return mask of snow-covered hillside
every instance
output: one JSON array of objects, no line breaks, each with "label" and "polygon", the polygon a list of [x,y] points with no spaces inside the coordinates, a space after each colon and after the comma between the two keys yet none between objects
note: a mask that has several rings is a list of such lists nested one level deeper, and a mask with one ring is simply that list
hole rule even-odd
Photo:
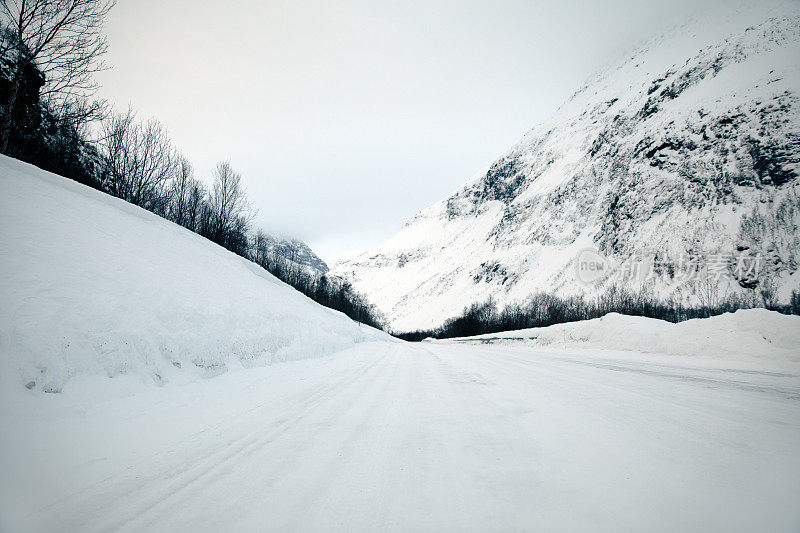
[{"label": "snow-covered hillside", "polygon": [[2,156],[0,160],[0,368],[4,387],[22,385],[42,391],[60,391],[70,379],[91,374],[112,377],[127,375],[151,384],[219,374],[231,366],[261,366],[276,361],[314,357],[347,348],[366,340],[386,337],[383,333],[358,325],[340,313],[321,307],[257,266],[188,231],[139,208],[33,166]]},{"label": "snow-covered hillside", "polygon": [[605,265],[622,264],[630,257],[643,257],[664,267],[637,278],[621,280],[632,291],[648,286],[655,294],[692,300],[697,287],[674,271],[689,261],[713,267],[718,292],[754,292],[770,284],[784,300],[800,283],[798,266],[800,247],[798,183],[800,164],[800,5],[796,2],[766,2],[749,5],[731,3],[730,11],[700,17],[649,43],[589,81],[550,118],[530,131],[519,143],[450,196],[421,212],[383,246],[336,267],[332,273],[350,280],[358,291],[370,296],[396,331],[435,327],[470,303],[493,296],[500,305],[523,300],[535,291],[593,295],[618,282],[619,269],[588,284],[579,276],[577,256],[587,249]]}]

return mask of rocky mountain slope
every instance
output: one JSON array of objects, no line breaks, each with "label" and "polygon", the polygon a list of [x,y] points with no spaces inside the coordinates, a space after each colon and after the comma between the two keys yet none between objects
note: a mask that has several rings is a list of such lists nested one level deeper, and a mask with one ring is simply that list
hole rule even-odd
[{"label": "rocky mountain slope", "polygon": [[798,113],[800,82],[800,3],[778,2],[737,8],[696,19],[646,44],[617,64],[596,75],[548,119],[526,134],[521,141],[453,194],[419,213],[397,234],[380,247],[334,268],[333,273],[351,281],[356,289],[370,296],[397,331],[431,327],[460,312],[466,304],[492,297],[501,305],[523,300],[534,291],[594,295],[614,285],[697,302],[731,292],[758,295],[762,290],[784,299],[799,284],[800,220],[798,177],[800,170],[800,119]]},{"label": "rocky mountain slope", "polygon": [[268,251],[277,256],[283,257],[293,262],[308,268],[312,273],[321,274],[328,272],[329,268],[327,264],[303,241],[296,239],[284,238],[266,235]]}]

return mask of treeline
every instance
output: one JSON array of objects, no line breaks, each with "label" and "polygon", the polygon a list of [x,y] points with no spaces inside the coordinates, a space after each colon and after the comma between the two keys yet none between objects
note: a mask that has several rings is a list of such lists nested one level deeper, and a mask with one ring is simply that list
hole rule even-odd
[{"label": "treeline", "polygon": [[351,284],[346,281],[332,278],[327,274],[317,275],[308,267],[281,255],[270,252],[268,245],[269,239],[261,230],[257,230],[252,241],[251,259],[279,279],[290,285],[322,305],[342,312],[354,320],[379,329],[383,327],[383,321],[373,305],[368,302],[362,295],[354,291]]},{"label": "treeline", "polygon": [[447,320],[440,328],[399,333],[393,333],[396,337],[411,341],[419,341],[426,338],[447,338],[464,337],[515,330],[548,326],[556,324],[598,318],[613,312],[627,315],[647,317],[673,322],[679,322],[696,318],[705,318],[737,310],[761,307],[787,314],[800,315],[800,292],[794,291],[788,305],[778,305],[770,293],[747,296],[733,294],[692,306],[673,300],[660,300],[645,292],[633,293],[613,286],[605,292],[594,298],[586,298],[581,296],[559,297],[551,294],[539,293],[532,296],[524,303],[511,305],[500,310],[492,299],[465,307],[462,314]]},{"label": "treeline", "polygon": [[380,322],[373,308],[349,284],[330,279],[268,250],[263,232],[252,227],[256,212],[249,201],[240,175],[227,160],[217,164],[209,186],[195,176],[191,162],[174,147],[164,126],[154,119],[139,121],[132,109],[116,113],[105,102],[94,98],[97,86],[92,75],[105,67],[101,60],[107,48],[101,25],[114,2],[106,0],[1,0],[0,5],[0,152],[88,185],[143,208],[199,234],[241,256],[252,260],[319,303],[343,312],[355,320],[378,327]]},{"label": "treeline", "polygon": [[241,176],[228,161],[219,162],[212,173],[210,188],[195,176],[191,162],[173,147],[165,129],[157,120],[137,121],[132,110],[121,113],[111,113],[101,123],[102,136],[99,145],[98,173],[101,189],[112,195],[157,214],[205,237],[239,255],[250,258],[252,222],[256,214],[248,200]]},{"label": "treeline", "polygon": [[172,147],[163,127],[157,121],[137,122],[131,110],[123,114],[113,114],[103,122],[104,134],[100,149],[100,173],[102,190],[153,212],[207,238],[233,252],[252,261],[322,305],[342,312],[354,320],[378,328],[382,326],[376,310],[346,282],[335,280],[276,252],[269,246],[271,241],[263,231],[252,226],[256,211],[248,200],[241,176],[228,161],[219,162],[212,175],[212,185],[208,188],[195,177],[191,162]]}]

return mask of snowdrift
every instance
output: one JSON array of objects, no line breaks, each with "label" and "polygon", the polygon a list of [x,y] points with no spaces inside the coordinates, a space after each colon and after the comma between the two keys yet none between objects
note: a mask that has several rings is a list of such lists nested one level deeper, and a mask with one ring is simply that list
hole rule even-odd
[{"label": "snowdrift", "polygon": [[368,340],[389,338],[385,334],[353,322],[344,315],[318,305],[251,262],[149,212],[33,166],[0,155],[0,371],[3,386],[20,386],[58,393],[72,377],[87,375],[131,375],[156,385],[184,377],[206,377],[222,373],[232,365],[248,367],[328,354]]},{"label": "snowdrift", "polygon": [[672,323],[655,319],[611,313],[598,319],[457,339],[452,340],[464,342],[527,342],[537,346],[580,347],[604,350],[614,350],[671,355],[766,359],[800,365],[800,316],[789,316],[763,309],[748,309],[704,319],[694,319],[679,323]]}]

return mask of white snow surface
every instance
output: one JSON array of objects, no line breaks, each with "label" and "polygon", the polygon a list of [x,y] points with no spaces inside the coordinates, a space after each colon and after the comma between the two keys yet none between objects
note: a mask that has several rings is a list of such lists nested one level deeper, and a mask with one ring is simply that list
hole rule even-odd
[{"label": "white snow surface", "polygon": [[369,340],[388,337],[384,333],[356,324],[342,314],[320,306],[259,267],[189,231],[144,210],[51,173],[3,156],[0,161],[0,376],[4,386],[26,385],[42,391],[60,391],[69,380],[85,375],[134,376],[144,383],[159,384],[216,375],[233,366],[257,367],[279,361],[321,356]]},{"label": "white snow surface", "polygon": [[[594,297],[615,282],[611,279],[588,285],[576,280],[576,256],[590,248],[620,263],[634,254],[660,254],[661,259],[677,262],[682,258],[745,253],[763,258],[758,283],[773,283],[782,302],[798,287],[800,196],[800,2],[771,0],[763,2],[730,1],[725,10],[703,14],[652,40],[588,80],[553,116],[533,128],[513,147],[450,196],[421,211],[384,244],[334,268],[332,273],[348,280],[375,303],[396,331],[436,328],[470,304],[492,298],[500,307],[522,301],[537,292]],[[663,278],[625,281],[624,288],[698,305],[697,286]],[[753,294],[735,279],[735,261],[729,263],[729,275],[719,281],[719,293]]]},{"label": "white snow surface", "polygon": [[414,344],[374,342],[324,357],[229,372],[215,378],[163,387],[135,387],[137,394],[100,394],[103,383],[123,390],[132,378],[87,379],[69,384],[60,395],[15,388],[4,390],[0,401],[0,528],[4,531],[396,531],[743,532],[762,531],[794,533],[800,528],[800,368],[783,360],[662,355],[536,347],[529,345],[471,345],[443,342]]},{"label": "white snow surface", "polygon": [[246,261],[147,212],[17,161],[0,157],[0,495],[0,531],[438,531],[753,531],[796,532],[800,527],[800,363],[798,359],[798,319],[760,310],[674,325],[616,314],[592,321],[505,335],[518,338],[408,344],[394,340],[320,307]]}]

